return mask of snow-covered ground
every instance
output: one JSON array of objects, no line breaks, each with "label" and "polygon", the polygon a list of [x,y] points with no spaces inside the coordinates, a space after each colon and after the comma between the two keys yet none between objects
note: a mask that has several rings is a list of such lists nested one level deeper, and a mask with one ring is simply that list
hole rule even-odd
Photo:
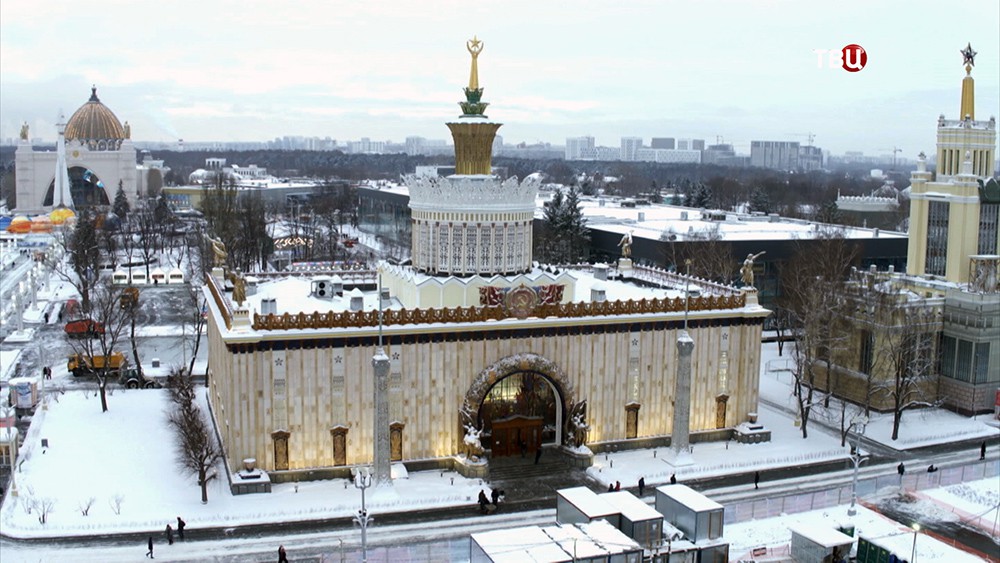
[{"label": "snow-covered ground", "polygon": [[[9,490],[0,513],[0,529],[12,537],[83,536],[121,532],[147,532],[158,534],[180,514],[191,528],[349,516],[359,507],[360,493],[349,481],[341,479],[274,485],[272,494],[231,496],[224,478],[211,483],[208,504],[203,505],[193,477],[180,473],[174,462],[174,441],[166,426],[167,392],[159,390],[116,391],[109,397],[110,411],[103,414],[94,392],[73,391],[48,397],[47,409],[37,411],[22,450],[16,476],[17,497]],[[695,465],[677,469],[666,463],[667,449],[621,452],[598,456],[590,474],[604,483],[618,481],[631,488],[642,475],[649,487],[668,481],[672,473],[683,479],[735,473],[848,457],[837,436],[816,426],[805,441],[789,415],[766,406],[760,409],[760,422],[772,431],[771,444],[744,445],[733,443],[694,444]],[[473,505],[482,484],[451,472],[411,472],[406,479],[396,479],[392,492],[368,492],[368,507],[374,513],[453,505]],[[789,523],[804,521],[815,524],[844,521],[847,507],[841,507],[727,525],[726,536],[732,544],[732,559],[754,548],[783,546],[790,540]],[[998,479],[994,478],[924,492],[928,506],[937,506],[944,519],[977,514],[984,523],[995,517]],[[854,521],[862,535],[887,539],[888,546],[910,546],[913,530],[862,507]],[[918,541],[919,561],[977,561],[923,534]],[[946,413],[935,413],[934,425],[964,434],[997,432],[992,426]],[[904,417],[905,433],[917,433],[924,423],[919,415]],[[39,523],[39,509],[50,503],[45,526]],[[92,500],[92,505],[86,517],[81,511]],[[120,498],[120,514],[115,511]]]}]

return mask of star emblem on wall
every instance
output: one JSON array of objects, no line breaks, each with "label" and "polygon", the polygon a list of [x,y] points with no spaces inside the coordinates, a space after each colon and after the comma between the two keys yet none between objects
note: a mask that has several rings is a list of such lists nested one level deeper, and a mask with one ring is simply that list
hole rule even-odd
[{"label": "star emblem on wall", "polygon": [[275,366],[282,366],[284,363],[283,359],[279,358],[277,359],[275,359],[274,362]]},{"label": "star emblem on wall", "polygon": [[335,363],[338,364],[342,363],[342,356],[339,355],[334,358]]},{"label": "star emblem on wall", "polygon": [[398,361],[400,358],[400,354],[397,352],[396,352],[392,354],[392,360],[394,361]]},{"label": "star emblem on wall", "polygon": [[969,43],[966,48],[959,52],[963,55],[963,64],[974,66],[974,58],[976,55],[978,53],[971,48],[971,43]]},{"label": "star emblem on wall", "polygon": [[632,339],[631,343],[633,346],[637,346],[638,344],[638,339]]}]

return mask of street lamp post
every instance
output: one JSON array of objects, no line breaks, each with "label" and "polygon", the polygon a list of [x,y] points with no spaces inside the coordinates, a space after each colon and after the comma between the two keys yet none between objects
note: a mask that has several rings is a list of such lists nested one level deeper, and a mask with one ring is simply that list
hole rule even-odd
[{"label": "street lamp post", "polygon": [[852,495],[851,502],[847,515],[852,516],[856,515],[857,488],[859,469],[860,464],[866,459],[861,454],[861,437],[864,433],[868,419],[867,417],[863,416],[853,422],[851,426],[855,427],[856,444],[851,459],[854,464],[854,469],[852,483]]},{"label": "street lamp post", "polygon": [[919,535],[920,527],[919,523],[914,523],[912,526],[914,532],[914,536],[912,549],[911,554],[910,563],[916,563],[916,552],[917,536]]},{"label": "street lamp post", "polygon": [[372,485],[372,475],[366,470],[364,471],[360,470],[356,474],[354,483],[356,488],[361,490],[362,507],[354,517],[356,522],[360,525],[362,534],[362,563],[367,563],[367,525],[374,520],[367,512],[365,500],[365,490]]}]

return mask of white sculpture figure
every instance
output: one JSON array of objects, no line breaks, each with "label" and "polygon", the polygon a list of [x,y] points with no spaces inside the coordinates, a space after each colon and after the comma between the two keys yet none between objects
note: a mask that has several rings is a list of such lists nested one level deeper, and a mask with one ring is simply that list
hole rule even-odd
[{"label": "white sculpture figure", "polygon": [[630,258],[631,254],[632,238],[631,230],[624,234],[617,246],[621,247],[622,251],[622,258]]},{"label": "white sculpture figure", "polygon": [[482,431],[481,429],[476,429],[472,424],[465,424],[466,433],[464,438],[464,442],[468,449],[468,456],[470,460],[479,455],[482,451],[482,447],[480,439]]},{"label": "white sculpture figure", "polygon": [[753,287],[754,283],[754,274],[753,270],[754,262],[758,257],[766,253],[763,251],[755,255],[750,253],[744,261],[740,271],[742,280],[745,286],[749,287]]}]

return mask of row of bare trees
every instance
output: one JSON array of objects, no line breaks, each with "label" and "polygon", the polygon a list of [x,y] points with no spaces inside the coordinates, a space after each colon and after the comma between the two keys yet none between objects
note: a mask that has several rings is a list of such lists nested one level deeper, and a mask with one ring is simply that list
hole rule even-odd
[{"label": "row of bare trees", "polygon": [[202,504],[208,502],[207,486],[209,482],[215,479],[219,474],[213,470],[222,457],[222,451],[218,444],[211,424],[196,402],[197,387],[189,373],[179,371],[172,375],[168,388],[172,409],[168,414],[168,423],[174,432],[176,441],[177,461],[180,468],[197,476],[197,483],[200,487]]},{"label": "row of bare trees", "polygon": [[869,415],[872,409],[891,411],[893,415],[893,441],[898,438],[903,413],[908,410],[940,404],[932,384],[935,374],[936,345],[941,326],[939,309],[934,302],[911,291],[885,273],[862,272],[854,268],[860,254],[857,244],[848,241],[839,229],[830,228],[821,232],[812,246],[800,248],[782,271],[783,294],[779,314],[786,320],[795,338],[793,393],[803,438],[807,437],[810,422],[820,407],[828,417],[831,398],[838,398],[839,410],[836,414],[843,444],[851,427],[851,419],[859,414]]}]

